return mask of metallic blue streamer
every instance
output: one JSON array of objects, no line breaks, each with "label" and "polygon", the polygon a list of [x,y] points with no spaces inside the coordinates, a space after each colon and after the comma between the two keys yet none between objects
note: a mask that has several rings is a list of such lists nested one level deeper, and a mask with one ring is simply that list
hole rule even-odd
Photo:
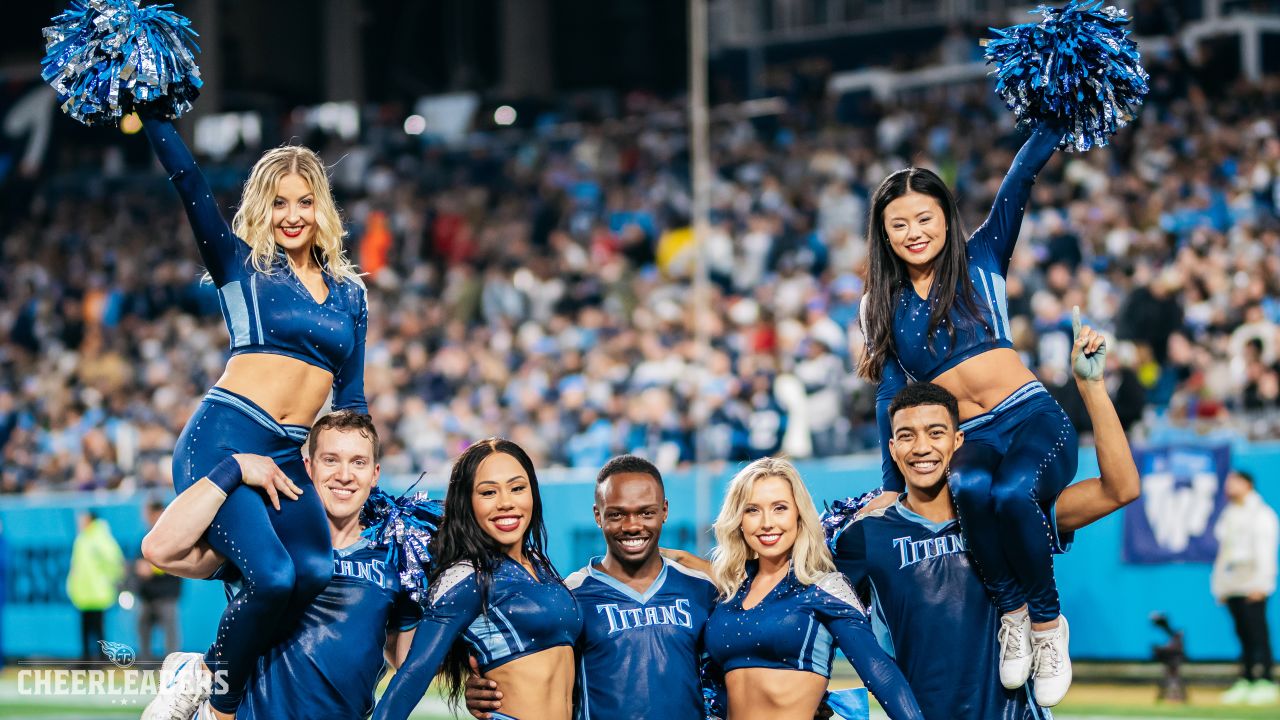
[{"label": "metallic blue streamer", "polygon": [[859,511],[882,493],[882,489],[875,489],[857,497],[850,497],[830,503],[822,514],[820,519],[826,541],[830,549],[834,552],[836,540],[840,534],[854,518]]},{"label": "metallic blue streamer", "polygon": [[387,563],[397,570],[403,588],[409,592],[414,601],[421,603],[426,598],[427,576],[433,559],[430,550],[430,544],[443,521],[444,506],[441,501],[428,499],[426,492],[409,493],[396,497],[375,486],[362,508],[360,520],[366,527],[361,536],[376,544],[387,546]]},{"label": "metallic blue streamer", "polygon": [[990,30],[998,37],[984,41],[986,62],[995,66],[996,90],[1023,128],[1044,122],[1064,129],[1065,135],[1060,148],[1082,152],[1106,145],[1112,135],[1131,121],[1148,91],[1149,76],[1142,67],[1140,54],[1127,26],[1131,19],[1124,10],[1102,5],[1102,0],[1074,0],[1061,9],[1041,6],[1032,12],[1043,16],[1043,21]]},{"label": "metallic blue streamer", "polygon": [[161,5],[140,7],[137,0],[72,0],[69,8],[51,20],[52,25],[43,29],[47,52],[41,62],[43,79],[56,90],[64,112],[86,125],[103,124],[116,125],[124,115],[137,111],[164,118],[177,118],[190,109],[203,83],[193,53],[199,51],[189,20]]}]

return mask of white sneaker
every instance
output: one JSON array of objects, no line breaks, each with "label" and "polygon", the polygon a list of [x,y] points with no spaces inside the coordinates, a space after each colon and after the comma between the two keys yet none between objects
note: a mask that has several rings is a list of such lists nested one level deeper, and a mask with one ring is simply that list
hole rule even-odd
[{"label": "white sneaker", "polygon": [[1000,679],[1004,688],[1012,690],[1024,685],[1031,673],[1032,665],[1031,625],[1028,613],[1025,609],[1019,612],[1001,615],[998,637],[1000,655],[999,664]]},{"label": "white sneaker", "polygon": [[204,671],[203,654],[175,652],[166,656],[161,669],[157,695],[144,711],[140,720],[190,720],[211,694],[212,680],[210,674]]},{"label": "white sneaker", "polygon": [[1033,651],[1033,692],[1036,703],[1043,707],[1052,707],[1061,702],[1070,686],[1072,678],[1072,667],[1069,655],[1069,628],[1065,616],[1059,616],[1059,626],[1043,631],[1032,631],[1031,636]]}]

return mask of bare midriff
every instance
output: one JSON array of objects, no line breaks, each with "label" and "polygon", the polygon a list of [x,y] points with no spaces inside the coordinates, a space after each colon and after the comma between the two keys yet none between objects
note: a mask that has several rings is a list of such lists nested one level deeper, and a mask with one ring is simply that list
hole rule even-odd
[{"label": "bare midriff", "polygon": [[280,423],[310,427],[321,409],[330,392],[334,376],[330,372],[292,357],[263,353],[248,353],[231,358],[215,386],[245,397],[262,408]]},{"label": "bare midriff", "polygon": [[502,713],[523,720],[570,720],[573,714],[574,666],[573,648],[567,646],[557,646],[508,662],[486,673],[485,678],[496,681],[502,692]]},{"label": "bare midriff", "polygon": [[951,392],[958,400],[960,419],[966,420],[989,411],[1022,386],[1037,379],[1033,373],[1025,366],[1015,350],[1007,348],[996,348],[972,357],[951,368],[931,381]]},{"label": "bare midriff", "polygon": [[812,720],[827,688],[828,679],[816,673],[806,671],[768,668],[742,668],[727,673],[725,679],[729,705],[729,717],[733,720]]}]

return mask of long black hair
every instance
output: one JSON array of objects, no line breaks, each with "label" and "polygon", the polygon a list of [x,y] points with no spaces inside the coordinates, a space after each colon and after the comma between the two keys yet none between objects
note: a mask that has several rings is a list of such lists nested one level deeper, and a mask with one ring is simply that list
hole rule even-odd
[{"label": "long black hair", "polygon": [[[532,460],[518,444],[502,438],[490,438],[473,443],[456,460],[452,469],[445,501],[445,513],[439,532],[432,540],[431,551],[436,559],[428,577],[431,585],[450,567],[460,562],[469,562],[474,569],[481,596],[482,612],[487,612],[493,574],[506,556],[500,545],[487,534],[474,515],[472,500],[477,470],[486,458],[499,453],[509,455],[519,463],[528,479],[533,501],[533,510],[523,541],[523,551],[541,581],[561,580],[546,553],[547,537],[539,488]],[[470,672],[467,647],[460,637],[447,654],[441,669],[445,678],[449,699],[456,709],[463,700],[466,680]]]},{"label": "long black hair", "polygon": [[[940,204],[947,226],[943,249],[933,262],[936,272],[930,295],[932,304],[927,333],[931,349],[934,333],[955,306],[963,319],[978,324],[984,323],[976,298],[976,291],[969,275],[965,231],[954,196],[943,180],[936,173],[924,168],[909,168],[892,173],[880,184],[873,196],[868,232],[869,273],[862,315],[866,346],[857,371],[861,376],[873,382],[882,380],[884,363],[894,353],[893,322],[895,304],[901,292],[911,287],[907,264],[893,252],[884,221],[885,208],[894,200],[913,192],[930,196]],[[956,329],[952,323],[945,328],[953,342]]]}]

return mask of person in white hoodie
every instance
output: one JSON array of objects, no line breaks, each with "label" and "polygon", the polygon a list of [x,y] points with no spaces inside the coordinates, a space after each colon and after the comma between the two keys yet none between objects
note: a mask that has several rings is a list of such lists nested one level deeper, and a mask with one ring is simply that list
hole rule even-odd
[{"label": "person in white hoodie", "polygon": [[1218,601],[1228,606],[1242,647],[1242,676],[1223,696],[1223,703],[1261,705],[1280,702],[1280,690],[1274,682],[1272,674],[1272,654],[1266,617],[1266,601],[1276,590],[1278,549],[1280,545],[1280,523],[1274,510],[1267,505],[1256,491],[1253,476],[1237,469],[1228,475],[1225,486],[1228,502],[1214,530],[1220,546],[1211,575],[1211,591]]}]

